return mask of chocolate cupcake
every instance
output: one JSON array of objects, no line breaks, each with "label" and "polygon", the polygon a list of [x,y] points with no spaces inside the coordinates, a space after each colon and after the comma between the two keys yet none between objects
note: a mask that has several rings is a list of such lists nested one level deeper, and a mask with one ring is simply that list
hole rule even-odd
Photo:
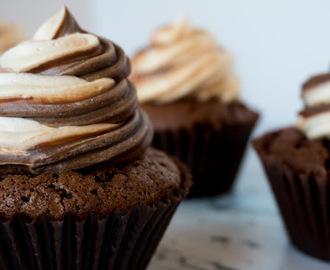
[{"label": "chocolate cupcake", "polygon": [[329,142],[330,134],[330,112],[329,108],[330,98],[330,73],[312,77],[303,85],[302,96],[306,106],[299,114],[299,118],[295,126],[285,128],[265,134],[254,141],[254,146],[258,153],[265,169],[270,184],[280,209],[289,236],[293,245],[302,251],[312,256],[325,260],[330,261],[330,219],[329,215],[330,195],[330,146]]},{"label": "chocolate cupcake", "polygon": [[149,146],[152,136],[152,129],[148,118],[138,105],[135,88],[127,77],[130,72],[129,60],[120,47],[109,40],[91,34],[81,29],[67,9],[63,7],[61,11],[45,22],[36,33],[33,38],[14,47],[0,57],[0,212],[0,269],[145,269],[179,203],[186,195],[191,184],[191,176],[180,162]]},{"label": "chocolate cupcake", "polygon": [[142,104],[143,109],[147,112],[154,126],[155,132],[153,146],[177,157],[187,164],[192,173],[194,184],[189,196],[211,196],[223,193],[230,190],[237,172],[250,134],[258,118],[257,114],[242,103],[239,98],[239,79],[233,70],[233,60],[227,51],[218,46],[214,38],[207,31],[192,28],[185,19],[180,18],[174,24],[160,28],[151,36],[151,45],[139,52],[132,58],[133,70],[132,80],[136,84],[139,100]]},{"label": "chocolate cupcake", "polygon": [[23,31],[18,27],[14,25],[6,23],[6,22],[0,19],[0,55],[18,43],[23,40],[24,36]]}]

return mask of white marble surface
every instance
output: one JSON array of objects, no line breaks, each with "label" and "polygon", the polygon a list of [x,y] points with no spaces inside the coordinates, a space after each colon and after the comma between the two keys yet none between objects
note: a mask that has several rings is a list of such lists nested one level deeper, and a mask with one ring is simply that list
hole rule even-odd
[{"label": "white marble surface", "polygon": [[252,149],[249,149],[237,180],[237,184],[233,194],[221,198],[185,201],[180,206],[148,269],[149,270],[296,270],[323,270],[330,269],[330,264],[310,257],[296,250],[289,242],[271,192],[260,165],[259,161]]}]

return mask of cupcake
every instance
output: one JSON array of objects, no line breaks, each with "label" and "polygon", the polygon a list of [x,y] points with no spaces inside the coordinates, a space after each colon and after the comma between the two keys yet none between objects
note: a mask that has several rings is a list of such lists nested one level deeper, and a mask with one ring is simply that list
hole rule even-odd
[{"label": "cupcake", "polygon": [[0,55],[18,43],[23,40],[23,33],[21,29],[14,25],[8,24],[6,23],[0,19]]},{"label": "cupcake", "polygon": [[130,72],[130,63],[122,49],[111,41],[82,30],[67,9],[63,7],[61,11],[49,19],[38,29],[33,38],[17,45],[2,55],[0,59],[0,180],[0,269],[145,269],[179,203],[187,193],[191,184],[191,176],[180,162],[149,146],[152,138],[152,129],[148,118],[138,105],[135,88],[127,77]]},{"label": "cupcake", "polygon": [[329,215],[330,199],[330,165],[329,161],[330,153],[330,121],[329,107],[330,99],[330,73],[315,76],[308,80],[302,87],[302,97],[306,106],[299,114],[298,120],[295,125],[265,134],[254,141],[254,146],[262,162],[283,218],[289,236],[293,245],[302,251],[312,256],[325,260],[330,261],[330,219]]},{"label": "cupcake", "polygon": [[238,77],[233,70],[233,60],[230,54],[224,49],[218,46],[214,38],[206,31],[191,27],[184,18],[179,18],[174,24],[160,28],[151,36],[151,44],[137,53],[132,60],[133,72],[132,79],[136,86],[139,100],[143,108],[148,114],[154,126],[155,132],[153,146],[177,157],[187,164],[192,173],[194,184],[190,193],[190,197],[205,196],[212,196],[229,191],[232,186],[250,134],[258,118],[258,114],[247,107],[240,101],[239,92],[240,82]]}]

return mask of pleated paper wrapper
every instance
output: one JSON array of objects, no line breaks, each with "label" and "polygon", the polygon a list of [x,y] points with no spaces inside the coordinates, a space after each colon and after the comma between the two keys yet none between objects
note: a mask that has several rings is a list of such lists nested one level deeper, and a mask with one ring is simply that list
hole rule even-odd
[{"label": "pleated paper wrapper", "polygon": [[270,185],[279,207],[288,235],[293,245],[304,253],[323,260],[330,261],[330,175],[315,174],[315,173],[308,175],[299,173],[285,164],[277,158],[259,152],[259,155],[266,171]]},{"label": "pleated paper wrapper", "polygon": [[191,175],[180,165],[183,170],[182,175],[183,179],[181,189],[176,191],[173,195],[167,196],[163,201],[155,202],[148,206],[134,206],[126,215],[116,211],[112,212],[105,218],[101,219],[92,214],[83,220],[76,220],[72,214],[67,214],[62,221],[52,221],[45,215],[33,220],[28,220],[23,215],[18,214],[9,220],[3,219],[0,223],[0,269],[13,270],[24,269],[28,270],[41,269],[49,270],[76,269],[82,269],[91,270],[95,269],[126,270],[141,270],[146,268],[178,205],[187,194],[191,183]]},{"label": "pleated paper wrapper", "polygon": [[188,166],[192,174],[194,184],[188,196],[191,197],[206,197],[213,196],[225,193],[231,190],[245,150],[251,132],[257,120],[257,117],[246,123],[240,123],[228,125],[224,125],[221,130],[217,130],[210,125],[206,125],[196,124],[193,128],[189,129],[182,128],[177,130],[155,131],[153,146],[166,152],[171,155],[175,156]]}]

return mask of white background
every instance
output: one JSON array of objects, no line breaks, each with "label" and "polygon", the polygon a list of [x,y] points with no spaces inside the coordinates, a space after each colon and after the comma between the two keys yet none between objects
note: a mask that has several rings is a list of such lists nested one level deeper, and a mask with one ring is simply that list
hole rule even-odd
[{"label": "white background", "polygon": [[279,0],[275,1],[255,0],[192,0],[188,1],[180,0],[157,1],[153,0],[130,0],[120,1],[96,0],[92,6],[93,30],[111,38],[120,44],[131,54],[138,48],[147,44],[150,33],[158,26],[172,21],[179,14],[183,13],[187,15],[193,25],[207,28],[217,37],[218,41],[235,55],[237,66],[237,70],[243,79],[242,91],[243,99],[256,108],[262,113],[262,120],[259,126],[258,133],[270,128],[292,124],[296,119],[296,114],[302,105],[300,98],[300,85],[312,74],[328,70],[330,61],[330,1],[313,0]]},{"label": "white background", "polygon": [[180,14],[186,14],[193,25],[208,29],[216,36],[220,44],[226,47],[236,57],[236,68],[242,79],[242,96],[246,102],[260,111],[262,115],[257,134],[265,130],[294,123],[297,112],[301,109],[300,90],[301,85],[310,75],[329,70],[330,59],[330,0],[281,0],[275,1],[253,0],[169,0],[165,1],[155,0],[127,0],[123,1],[107,0],[71,0],[65,1],[55,0],[51,1],[37,0],[22,1],[16,0],[7,1],[1,0],[1,16],[26,28],[28,35],[32,34],[34,29],[46,18],[59,10],[60,2],[65,2],[82,26],[86,29],[109,38],[121,45],[130,56],[139,48],[146,45],[150,34],[156,27],[171,22]]}]

